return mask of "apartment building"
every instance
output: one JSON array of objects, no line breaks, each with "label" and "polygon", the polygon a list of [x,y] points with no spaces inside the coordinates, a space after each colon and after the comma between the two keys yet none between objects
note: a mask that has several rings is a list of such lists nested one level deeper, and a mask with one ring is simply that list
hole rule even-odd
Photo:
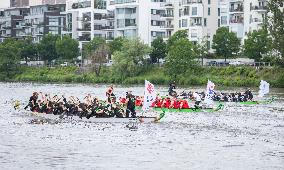
[{"label": "apartment building", "polygon": [[9,37],[13,37],[17,39],[21,39],[28,36],[32,37],[33,41],[37,42],[41,40],[43,36],[49,33],[60,35],[65,27],[66,23],[65,15],[59,13],[65,11],[65,4],[59,4],[57,5],[41,5],[22,8],[11,8],[5,9],[0,17],[0,37],[1,41]]},{"label": "apartment building", "polygon": [[139,37],[144,43],[151,44],[152,41],[159,36],[162,37],[167,37],[166,33],[171,34],[171,30],[173,30],[173,23],[170,22],[173,18],[173,12],[171,4],[167,4],[167,0],[114,0],[113,3],[114,14],[115,18],[114,24],[114,36],[117,37],[122,36],[131,38],[132,37]]},{"label": "apartment building", "polygon": [[44,5],[48,4],[52,5],[59,4],[65,4],[66,2],[66,0],[29,0],[29,6],[31,6]]},{"label": "apartment building", "polygon": [[22,7],[20,8],[8,8],[6,9],[1,11],[0,22],[0,42],[1,42],[6,38],[10,37],[21,38],[25,33],[25,31],[23,27],[22,26],[22,22],[25,16],[27,16],[29,12],[29,8]]},{"label": "apartment building", "polygon": [[263,21],[265,18],[267,10],[267,0],[245,0],[244,6],[245,4],[244,12],[245,16],[244,21],[244,35],[245,37],[248,33],[254,31],[252,30],[257,30],[261,28],[262,28],[263,22]]},{"label": "apartment building", "polygon": [[29,6],[29,0],[10,0],[10,7],[25,7]]},{"label": "apartment building", "polygon": [[67,34],[71,36],[79,41],[79,46],[81,49],[83,45],[88,42],[95,37],[101,37],[106,38],[106,33],[105,29],[111,29],[111,25],[106,25],[112,23],[106,20],[114,16],[110,14],[108,16],[107,5],[106,0],[67,0],[66,5],[66,12],[63,14],[66,14],[67,28],[63,34]]},{"label": "apartment building", "polygon": [[42,38],[45,35],[50,33],[56,35],[61,35],[66,26],[66,16],[60,13],[65,11],[65,4],[57,4],[55,5],[43,5],[31,6],[30,8],[30,12],[28,16],[24,17],[23,23],[25,30],[25,36],[32,36],[34,42],[39,42]]}]

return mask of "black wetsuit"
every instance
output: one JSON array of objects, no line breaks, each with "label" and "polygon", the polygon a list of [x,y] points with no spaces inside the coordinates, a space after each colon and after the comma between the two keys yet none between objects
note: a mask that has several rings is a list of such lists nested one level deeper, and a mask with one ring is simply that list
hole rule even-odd
[{"label": "black wetsuit", "polygon": [[127,95],[126,99],[127,97],[128,100],[127,104],[126,117],[129,117],[129,113],[131,113],[131,117],[136,117],[135,104],[135,100],[134,96],[130,94],[131,95]]},{"label": "black wetsuit", "polygon": [[173,95],[177,93],[173,90],[176,89],[175,83],[171,83],[168,91],[170,96],[174,96]]}]

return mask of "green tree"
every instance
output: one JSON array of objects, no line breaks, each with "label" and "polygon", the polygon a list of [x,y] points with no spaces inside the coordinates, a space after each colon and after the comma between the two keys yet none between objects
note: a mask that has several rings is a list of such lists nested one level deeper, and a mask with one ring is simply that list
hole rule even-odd
[{"label": "green tree", "polygon": [[225,62],[228,57],[232,57],[239,52],[240,48],[240,41],[237,37],[235,33],[229,31],[229,29],[225,27],[221,27],[217,29],[216,33],[213,37],[213,41],[212,48],[216,50],[216,54],[225,58]]},{"label": "green tree", "polygon": [[203,60],[205,56],[209,53],[209,50],[210,48],[208,44],[208,40],[206,36],[205,38],[203,38],[201,42],[197,43],[194,47],[195,47],[194,50],[198,58],[201,58],[201,61],[203,67]]},{"label": "green tree", "polygon": [[32,38],[33,37],[28,37],[20,41],[20,46],[21,50],[20,53],[21,59],[26,61],[27,64],[28,60],[34,60],[36,57],[37,53],[37,49],[36,44],[33,43]]},{"label": "green tree", "polygon": [[95,38],[91,40],[91,41],[86,44],[85,43],[82,50],[83,52],[83,56],[86,56],[86,58],[90,57],[98,48],[101,45],[106,43],[105,39],[104,39],[100,37],[95,37]]},{"label": "green tree", "polygon": [[140,39],[128,39],[130,40],[125,40],[122,45],[121,51],[116,51],[113,56],[113,66],[112,66],[114,73],[123,78],[130,76],[134,76],[139,74],[147,63],[146,59],[145,59],[148,54],[149,56],[150,50],[151,50],[149,46],[141,42]]},{"label": "green tree", "polygon": [[78,49],[79,44],[77,40],[72,39],[70,36],[66,35],[61,38],[58,38],[56,42],[56,52],[59,58],[65,60],[71,60],[78,57],[79,53],[79,47]]},{"label": "green tree", "polygon": [[166,68],[166,72],[172,77],[174,77],[178,75],[182,75],[184,73],[196,64],[194,60],[194,59],[196,56],[193,45],[187,38],[183,38],[178,40],[171,46],[171,47],[166,58],[166,65],[165,63]]},{"label": "green tree", "polygon": [[1,44],[0,45],[0,68],[1,72],[5,72],[6,74],[5,78],[6,77],[8,77],[9,78],[11,74],[9,73],[14,70],[16,65],[20,60],[20,50],[18,42],[14,40],[10,39],[8,39],[8,40]]},{"label": "green tree", "polygon": [[44,36],[43,36],[42,40],[39,42],[38,46],[38,50],[39,56],[40,56],[42,60],[48,61],[49,63],[53,60],[57,59],[58,57],[56,50],[56,42],[58,38],[58,36],[56,35],[48,34]]},{"label": "green tree", "polygon": [[112,54],[114,54],[115,51],[121,51],[122,45],[125,40],[125,38],[123,37],[118,37],[116,38],[112,41],[108,43],[110,52]]},{"label": "green tree", "polygon": [[188,35],[187,30],[180,30],[176,32],[168,39],[167,46],[167,50],[169,50],[174,43],[179,40],[184,38],[188,38]]},{"label": "green tree", "polygon": [[271,38],[268,37],[268,34],[266,30],[261,29],[257,31],[255,29],[254,31],[249,33],[247,38],[244,43],[244,54],[248,57],[257,61],[261,61],[263,55],[269,52],[270,50],[271,42]]},{"label": "green tree", "polygon": [[109,48],[106,43],[101,44],[95,51],[94,51],[90,53],[88,57],[91,61],[91,66],[96,75],[96,76],[100,76],[101,70],[104,62],[105,63],[106,63],[108,54],[109,54]]},{"label": "green tree", "polygon": [[280,54],[281,58],[281,63],[284,67],[284,12],[281,11],[281,5],[283,5],[283,0],[269,0],[271,1],[267,1],[267,6],[268,8],[266,17],[265,22],[265,27],[269,32],[272,38],[272,48]]},{"label": "green tree", "polygon": [[166,43],[164,42],[162,37],[157,37],[159,38],[154,39],[152,43],[151,42],[152,50],[150,54],[151,62],[154,63],[158,62],[160,58],[161,59],[162,59],[166,57]]}]

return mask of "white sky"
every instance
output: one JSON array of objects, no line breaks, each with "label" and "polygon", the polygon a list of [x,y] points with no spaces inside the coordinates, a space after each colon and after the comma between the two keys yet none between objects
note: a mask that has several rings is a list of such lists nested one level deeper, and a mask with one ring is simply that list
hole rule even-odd
[{"label": "white sky", "polygon": [[6,8],[10,6],[10,0],[0,0],[0,8]]}]

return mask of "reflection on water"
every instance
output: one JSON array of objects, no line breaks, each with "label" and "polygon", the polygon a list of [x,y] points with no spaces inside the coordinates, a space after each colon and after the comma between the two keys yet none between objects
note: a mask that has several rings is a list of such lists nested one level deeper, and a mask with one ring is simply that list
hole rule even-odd
[{"label": "reflection on water", "polygon": [[[70,120],[36,119],[23,111],[15,111],[11,103],[17,99],[24,105],[33,91],[40,91],[55,94],[75,95],[82,99],[84,95],[89,93],[103,98],[106,86],[102,85],[52,84],[43,84],[1,83],[0,88],[2,89],[0,97],[0,169],[284,169],[284,89],[272,89],[270,95],[275,95],[278,99],[270,105],[246,106],[235,104],[227,104],[223,111],[214,113],[167,113],[164,120],[160,123],[138,124],[138,129],[129,130],[130,125],[126,123],[92,123]],[[124,95],[127,90],[132,89],[135,94],[143,95],[143,86],[132,88],[115,87],[115,94]],[[160,93],[165,93],[167,89],[159,86]],[[225,91],[240,91],[241,88],[236,89],[230,88]],[[194,90],[201,90],[199,87]],[[258,89],[254,89],[255,94]]]}]

